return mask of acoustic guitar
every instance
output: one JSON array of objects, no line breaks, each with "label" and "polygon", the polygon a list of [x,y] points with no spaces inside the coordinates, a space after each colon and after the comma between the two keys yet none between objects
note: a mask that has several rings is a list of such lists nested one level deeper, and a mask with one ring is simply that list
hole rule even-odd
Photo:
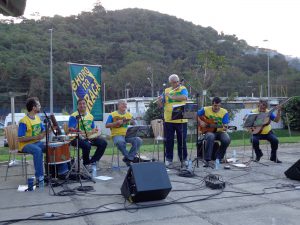
[{"label": "acoustic guitar", "polygon": [[[214,119],[207,118],[206,116],[202,116],[197,118],[206,123],[206,127],[203,127],[199,125],[198,127],[198,131],[204,134],[208,132],[213,132],[213,133],[217,131],[218,128],[223,128],[224,126],[222,125],[218,125],[215,121]],[[235,126],[225,126],[228,130],[237,130],[237,127]]]},{"label": "acoustic guitar", "polygon": [[[253,134],[257,134],[261,133],[261,132],[265,126],[269,125],[271,122],[270,115],[276,110],[278,106],[281,106],[285,104],[293,98],[294,97],[290,97],[282,102],[278,105],[267,112],[263,112],[257,113],[255,119],[253,123],[253,126],[249,127],[247,127],[248,131]],[[252,115],[253,117],[253,114]]]}]

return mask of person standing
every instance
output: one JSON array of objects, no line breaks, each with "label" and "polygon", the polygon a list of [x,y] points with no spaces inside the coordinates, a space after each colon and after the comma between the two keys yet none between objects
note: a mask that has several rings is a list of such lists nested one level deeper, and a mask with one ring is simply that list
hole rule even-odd
[{"label": "person standing", "polygon": [[178,156],[182,164],[188,165],[187,156],[187,147],[186,143],[187,133],[187,119],[179,119],[173,120],[172,117],[173,105],[184,105],[188,98],[188,92],[185,86],[181,85],[178,75],[173,74],[168,77],[170,87],[165,89],[163,95],[158,98],[158,102],[159,106],[164,107],[164,125],[166,148],[166,154],[165,163],[167,167],[171,166],[173,161],[174,140],[175,132],[177,136],[177,144]]}]

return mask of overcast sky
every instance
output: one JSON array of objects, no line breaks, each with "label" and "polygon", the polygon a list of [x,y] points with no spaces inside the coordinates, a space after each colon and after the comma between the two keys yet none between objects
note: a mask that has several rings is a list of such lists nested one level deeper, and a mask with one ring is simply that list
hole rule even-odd
[{"label": "overcast sky", "polygon": [[[226,34],[234,34],[240,39],[246,40],[249,45],[270,48],[284,54],[300,57],[300,33],[299,29],[300,15],[300,0],[187,0],[183,1],[177,0],[100,0],[106,10],[112,10],[128,8],[141,8],[148,9],[175,16],[202,26],[207,27],[209,26],[215,29],[220,33],[222,31]],[[56,14],[64,16],[72,15],[76,15],[83,11],[90,11],[97,0],[27,0],[27,6],[25,12],[25,16],[29,16],[32,12],[39,12],[41,15],[52,16]],[[263,40],[269,40],[265,43]]]}]

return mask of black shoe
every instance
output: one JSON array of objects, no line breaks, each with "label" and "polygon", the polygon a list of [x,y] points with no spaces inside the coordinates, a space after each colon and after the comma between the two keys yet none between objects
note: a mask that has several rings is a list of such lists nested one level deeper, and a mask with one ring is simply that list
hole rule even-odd
[{"label": "black shoe", "polygon": [[280,161],[277,157],[273,157],[271,156],[270,160],[276,163],[282,163],[282,161]]},{"label": "black shoe", "polygon": [[203,167],[208,168],[206,167],[210,167],[210,163],[209,165],[210,161],[206,161],[208,160],[204,161],[204,163]]},{"label": "black shoe", "polygon": [[140,158],[135,156],[133,160],[132,161],[133,163],[137,163],[142,162],[142,158],[141,160]]},{"label": "black shoe", "polygon": [[124,157],[122,161],[128,166],[130,166],[132,161],[125,157]]},{"label": "black shoe", "polygon": [[256,152],[256,160],[257,162],[260,161],[260,160],[263,155],[262,151],[260,149],[260,152],[259,150],[257,154]]}]

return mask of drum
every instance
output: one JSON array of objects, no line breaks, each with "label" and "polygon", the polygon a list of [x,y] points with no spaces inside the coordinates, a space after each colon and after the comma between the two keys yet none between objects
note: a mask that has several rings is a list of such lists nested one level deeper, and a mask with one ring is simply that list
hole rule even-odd
[{"label": "drum", "polygon": [[68,142],[52,142],[48,144],[50,145],[49,146],[48,159],[47,163],[50,164],[58,164],[65,163],[70,161],[70,157],[69,144]]}]

